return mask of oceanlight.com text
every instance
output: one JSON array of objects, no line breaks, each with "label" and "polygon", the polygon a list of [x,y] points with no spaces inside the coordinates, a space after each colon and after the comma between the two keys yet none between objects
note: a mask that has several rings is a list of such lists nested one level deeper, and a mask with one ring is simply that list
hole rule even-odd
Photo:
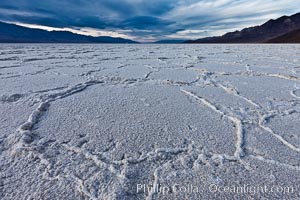
[{"label": "oceanlight.com text", "polygon": [[152,193],[164,195],[167,195],[171,193],[178,193],[176,194],[185,193],[202,193],[205,191],[214,194],[230,194],[251,195],[270,194],[274,193],[275,194],[286,195],[295,194],[298,190],[298,188],[293,186],[271,185],[246,185],[248,184],[240,185],[223,185],[211,184],[202,186],[198,185],[194,185],[190,184],[188,185],[176,184],[171,185],[167,185],[157,184],[153,185],[141,184],[137,184],[136,189],[136,193],[143,193],[148,194]]}]

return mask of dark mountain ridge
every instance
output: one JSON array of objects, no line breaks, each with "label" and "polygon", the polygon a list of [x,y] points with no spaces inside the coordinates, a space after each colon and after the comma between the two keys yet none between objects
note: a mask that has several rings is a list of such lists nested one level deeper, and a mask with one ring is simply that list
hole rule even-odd
[{"label": "dark mountain ridge", "polygon": [[286,34],[278,37],[276,38],[274,38],[268,41],[268,43],[300,43],[300,29],[293,31]]},{"label": "dark mountain ridge", "polygon": [[293,31],[300,29],[300,13],[290,16],[283,16],[275,20],[272,19],[261,25],[243,29],[244,30],[232,32],[227,33],[222,36],[218,37],[211,37],[195,40],[190,40],[185,43],[263,43],[271,41],[273,39],[286,34]]},{"label": "dark mountain ridge", "polygon": [[12,24],[5,23],[0,21],[0,43],[138,43],[131,40],[121,38],[117,38],[106,36],[96,37],[81,35],[73,33],[66,31],[48,31],[37,29],[28,28]]}]

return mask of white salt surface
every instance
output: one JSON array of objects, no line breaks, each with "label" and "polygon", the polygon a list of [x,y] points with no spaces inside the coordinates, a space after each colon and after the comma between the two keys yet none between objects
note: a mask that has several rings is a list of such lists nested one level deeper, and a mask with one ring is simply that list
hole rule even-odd
[{"label": "white salt surface", "polygon": [[[37,45],[19,44],[7,45],[1,44],[0,50],[0,199],[195,199],[300,199],[300,45],[69,45],[47,44]],[[224,191],[226,187],[246,187],[248,191]],[[254,191],[253,187],[267,187],[268,192]],[[156,189],[146,190],[154,185]],[[156,188],[165,188],[165,192]]]}]

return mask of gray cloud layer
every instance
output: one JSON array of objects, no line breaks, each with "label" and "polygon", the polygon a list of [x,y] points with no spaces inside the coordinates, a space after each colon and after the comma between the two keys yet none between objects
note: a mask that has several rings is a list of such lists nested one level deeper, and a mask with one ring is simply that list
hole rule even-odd
[{"label": "gray cloud layer", "polygon": [[285,14],[294,14],[300,10],[300,2],[293,0],[181,0],[177,1],[171,0],[78,0],[45,0],[41,1],[27,0],[0,0],[0,20],[5,21],[17,22],[64,28],[75,28],[86,27],[121,32],[128,34],[138,39],[146,39],[181,38],[195,38],[213,35],[218,35],[228,31],[233,30],[263,22],[271,18],[275,18]]}]

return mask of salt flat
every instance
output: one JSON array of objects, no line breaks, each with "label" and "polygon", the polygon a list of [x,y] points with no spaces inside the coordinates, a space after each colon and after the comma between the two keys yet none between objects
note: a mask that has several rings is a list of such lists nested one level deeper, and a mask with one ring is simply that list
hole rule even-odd
[{"label": "salt flat", "polygon": [[[252,199],[300,199],[300,45],[107,45],[15,44],[8,45],[0,44],[0,199]],[[254,190],[242,192],[224,191],[226,187],[245,187],[250,188],[262,186],[268,187],[268,192]],[[281,191],[269,191],[274,187]],[[154,184],[154,189],[147,191]]]}]

